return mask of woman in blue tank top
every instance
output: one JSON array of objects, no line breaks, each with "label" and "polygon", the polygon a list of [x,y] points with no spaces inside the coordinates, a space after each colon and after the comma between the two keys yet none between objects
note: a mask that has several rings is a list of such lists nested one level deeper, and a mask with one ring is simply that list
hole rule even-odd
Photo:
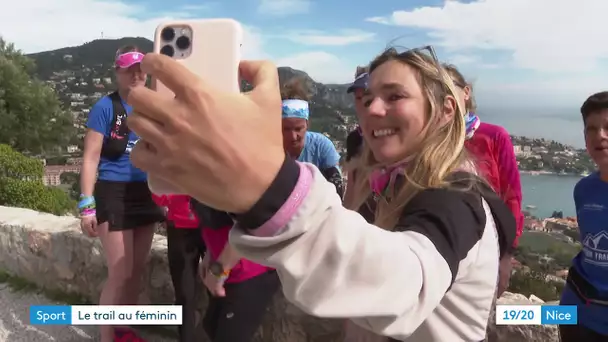
[{"label": "woman in blue tank top", "polygon": [[[92,237],[99,237],[102,244],[108,270],[108,277],[101,292],[100,305],[136,305],[142,287],[143,273],[151,246],[155,224],[165,219],[161,209],[154,203],[148,188],[146,174],[131,164],[130,151],[140,138],[126,126],[126,119],[132,109],[125,101],[127,94],[132,87],[145,85],[147,75],[139,68],[144,56],[137,47],[128,46],[118,50],[115,57],[115,71],[118,90],[100,99],[92,108],[88,116],[87,131],[84,140],[84,159],[81,174],[81,200],[79,204],[81,215],[81,227],[84,233]],[[109,342],[121,340],[143,341],[130,329],[107,326],[101,326],[101,342]]]}]

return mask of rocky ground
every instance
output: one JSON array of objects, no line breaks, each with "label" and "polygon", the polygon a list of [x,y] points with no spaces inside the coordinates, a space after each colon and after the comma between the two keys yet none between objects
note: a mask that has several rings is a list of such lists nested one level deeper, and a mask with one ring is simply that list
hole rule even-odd
[{"label": "rocky ground", "polygon": [[[15,291],[6,284],[0,284],[0,301],[1,305],[0,314],[0,342],[47,342],[51,341],[66,342],[99,341],[97,328],[93,326],[58,326],[54,325],[42,326],[31,326],[29,323],[29,307],[32,305],[62,305],[59,303],[55,303],[38,293],[21,291]],[[158,336],[150,333],[142,332],[142,336],[149,342],[173,341],[172,339],[162,336]]]},{"label": "rocky ground", "polygon": [[[47,298],[70,303],[83,303],[93,298],[97,298],[106,275],[105,263],[99,241],[85,236],[80,232],[78,219],[71,217],[59,217],[25,209],[0,206],[0,342],[75,341],[97,341],[97,327],[30,326],[28,309],[30,305],[54,304]],[[344,324],[343,320],[334,320],[313,318],[285,300],[280,291],[276,296],[255,338],[254,342],[343,342],[341,331]],[[149,261],[145,271],[145,287],[142,292],[141,304],[151,303],[168,304],[173,302],[173,291],[168,268],[166,239],[160,229],[153,242]],[[488,342],[558,342],[556,326],[498,326],[490,323]],[[498,304],[543,304],[537,297],[513,293],[506,293],[498,300]],[[32,290],[14,292],[2,284],[21,285],[45,290],[46,297],[35,294]],[[197,301],[201,312],[207,305],[207,297],[203,295]],[[172,341],[164,336],[146,336],[149,341]],[[7,280],[3,282],[2,273]]]}]

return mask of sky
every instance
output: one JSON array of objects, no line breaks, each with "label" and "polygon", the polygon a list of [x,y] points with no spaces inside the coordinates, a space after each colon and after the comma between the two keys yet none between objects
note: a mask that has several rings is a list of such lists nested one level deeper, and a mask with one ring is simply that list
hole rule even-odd
[{"label": "sky", "polygon": [[280,66],[287,66],[306,71],[314,80],[325,83],[345,83],[351,81],[357,65],[366,64],[389,44],[413,48],[429,44],[434,46],[440,59],[457,65],[473,84],[479,105],[495,115],[526,116],[528,112],[559,117],[576,117],[581,104],[589,94],[608,88],[608,44],[604,41],[608,34],[605,17],[608,12],[608,1],[604,0],[392,0],[370,1],[334,0],[228,0],[221,1],[167,0],[30,0],[26,1],[0,0],[0,35],[27,53],[36,52],[77,45],[100,37],[113,38],[128,36],[152,37],[156,26],[163,20],[193,18],[235,18],[245,27],[244,57],[251,59],[270,59]]}]

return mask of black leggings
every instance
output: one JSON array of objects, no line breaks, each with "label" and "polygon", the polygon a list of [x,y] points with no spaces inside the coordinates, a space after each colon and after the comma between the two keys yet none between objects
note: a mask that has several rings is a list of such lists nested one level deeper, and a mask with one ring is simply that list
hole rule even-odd
[{"label": "black leggings", "polygon": [[229,283],[224,286],[226,293],[226,297],[214,297],[209,294],[209,304],[203,322],[203,326],[211,342],[247,342],[251,341],[262,322],[267,308],[271,302],[274,295],[280,287],[280,282],[276,271],[270,271],[240,283]]},{"label": "black leggings", "polygon": [[561,342],[608,342],[608,335],[603,335],[585,327],[579,324],[577,325],[559,325],[559,333]]},{"label": "black leggings", "polygon": [[197,286],[199,277],[198,270],[199,263],[205,252],[205,246],[203,242],[200,228],[175,228],[172,222],[168,221],[167,226],[168,259],[170,272],[174,288],[176,305],[182,305],[182,314],[183,322],[181,326],[178,326],[179,342],[192,342],[200,340],[196,330],[196,312],[202,288]]}]

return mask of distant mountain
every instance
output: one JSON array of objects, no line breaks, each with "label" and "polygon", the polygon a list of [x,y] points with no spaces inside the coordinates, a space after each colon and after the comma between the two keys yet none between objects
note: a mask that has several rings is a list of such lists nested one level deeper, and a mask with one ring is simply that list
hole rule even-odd
[{"label": "distant mountain", "polygon": [[331,105],[339,108],[350,109],[354,108],[353,96],[346,93],[349,84],[324,84],[316,82],[305,72],[288,67],[278,67],[280,83],[283,84],[294,77],[300,77],[306,79],[309,88],[313,94],[313,100],[321,102],[325,102]]},{"label": "distant mountain", "polygon": [[[62,88],[62,100],[69,101],[75,97],[71,94],[77,93],[84,94],[101,91],[100,88],[107,92],[111,89],[111,85],[106,88],[100,87],[98,79],[113,78],[113,62],[112,57],[119,48],[126,45],[135,45],[139,47],[145,52],[150,52],[153,48],[153,42],[145,38],[132,38],[128,37],[120,39],[103,39],[95,40],[79,46],[64,48],[27,55],[36,61],[36,76],[43,80],[52,80]],[[346,94],[347,85],[326,85],[315,81],[305,72],[288,67],[280,67],[278,71],[281,85],[295,77],[303,78],[307,83],[312,93],[311,108],[311,124],[313,130],[328,132],[336,138],[343,138],[347,132],[346,123],[352,120],[354,114],[352,96]],[[71,83],[64,87],[66,80],[57,80],[65,75],[69,74]]]},{"label": "distant mountain", "polygon": [[153,51],[153,42],[148,39],[139,37],[140,38],[104,39],[95,40],[76,47],[67,47],[55,50],[36,53],[27,56],[35,60],[37,68],[37,76],[42,79],[48,79],[56,72],[80,67],[99,68],[109,69],[111,71],[113,63],[113,58],[117,50],[122,47],[128,45],[136,45],[146,53]]}]

